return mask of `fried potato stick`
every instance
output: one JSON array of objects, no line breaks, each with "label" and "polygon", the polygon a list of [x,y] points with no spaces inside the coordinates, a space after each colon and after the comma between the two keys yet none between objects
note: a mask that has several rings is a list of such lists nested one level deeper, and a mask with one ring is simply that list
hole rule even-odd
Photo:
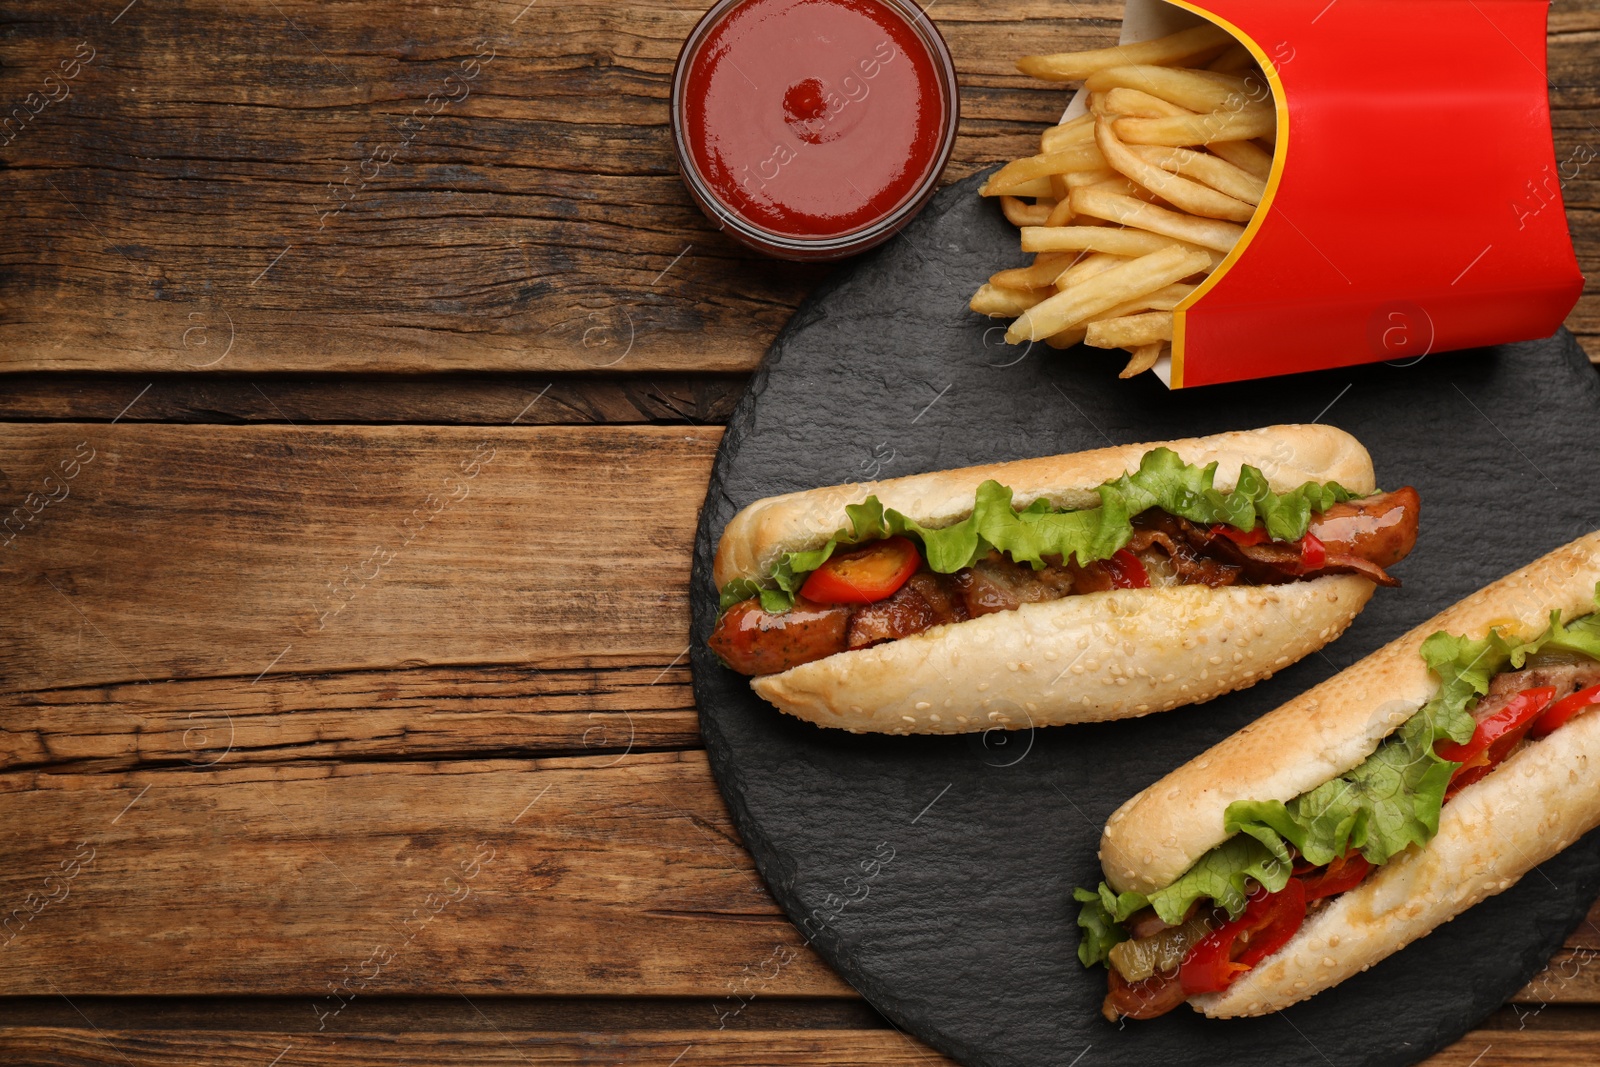
[{"label": "fried potato stick", "polygon": [[1155,291],[1208,268],[1211,260],[1203,252],[1172,247],[1113,267],[1098,275],[1046,299],[1023,312],[1007,331],[1006,341],[1040,340],[1093,319],[1097,314],[1124,302]]},{"label": "fried potato stick", "polygon": [[1107,162],[1133,182],[1163,199],[1175,207],[1195,215],[1238,222],[1248,222],[1254,214],[1255,207],[1204,185],[1174,174],[1146,161],[1123,144],[1115,135],[1112,122],[1103,120],[1096,124],[1097,143]]},{"label": "fried potato stick", "polygon": [[1190,62],[1208,61],[1235,43],[1233,37],[1221,27],[1208,23],[1166,37],[1144,42],[1123,44],[1105,49],[1023,57],[1017,64],[1019,70],[1028,75],[1051,81],[1079,81],[1103,69],[1132,63],[1169,66]]}]

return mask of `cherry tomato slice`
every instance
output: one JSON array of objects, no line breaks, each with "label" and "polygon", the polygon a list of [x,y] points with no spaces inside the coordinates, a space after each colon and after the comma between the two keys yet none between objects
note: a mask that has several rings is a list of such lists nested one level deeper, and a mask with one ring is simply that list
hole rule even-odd
[{"label": "cherry tomato slice", "polygon": [[1269,895],[1258,889],[1259,897],[1253,897],[1240,918],[1226,923],[1198,942],[1180,966],[1180,978],[1186,994],[1221,992],[1257,964],[1280,949],[1302,925],[1306,914],[1306,894],[1304,884],[1292,877],[1283,890]]},{"label": "cherry tomato slice", "polygon": [[922,561],[916,545],[906,537],[895,536],[834,555],[808,577],[800,591],[802,597],[820,604],[865,604],[883,600],[897,592],[919,568]]},{"label": "cherry tomato slice", "polygon": [[1111,558],[1105,561],[1105,565],[1111,577],[1113,587],[1120,589],[1135,589],[1150,588],[1150,583],[1148,573],[1141,560],[1134,554],[1126,549],[1118,549]]},{"label": "cherry tomato slice", "polygon": [[1319,872],[1301,878],[1307,902],[1343,893],[1359,884],[1371,870],[1371,864],[1357,851],[1352,850],[1344,855],[1336,858]]},{"label": "cherry tomato slice", "polygon": [[1556,703],[1535,721],[1529,733],[1529,737],[1538,738],[1545,737],[1585,710],[1600,705],[1600,684],[1573,694]]}]

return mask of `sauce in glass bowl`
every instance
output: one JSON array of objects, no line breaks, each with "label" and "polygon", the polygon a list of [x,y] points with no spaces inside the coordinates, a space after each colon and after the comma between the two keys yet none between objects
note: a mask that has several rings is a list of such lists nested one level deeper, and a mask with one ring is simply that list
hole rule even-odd
[{"label": "sauce in glass bowl", "polygon": [[954,69],[944,42],[926,16],[907,0],[722,0],[708,12],[685,42],[673,78],[672,127],[684,180],[700,207],[731,236],[768,254],[793,259],[836,259],[864,250],[891,238],[930,198],[953,145],[959,109]]}]

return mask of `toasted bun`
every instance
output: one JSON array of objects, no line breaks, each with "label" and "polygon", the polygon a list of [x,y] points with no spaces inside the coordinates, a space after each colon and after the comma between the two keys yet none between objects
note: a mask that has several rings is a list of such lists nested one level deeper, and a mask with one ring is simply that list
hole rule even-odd
[{"label": "toasted bun", "polygon": [[1290,943],[1224,992],[1191,998],[1191,1006],[1211,1017],[1266,1014],[1287,1007],[1370,967],[1486,898],[1501,892],[1600,823],[1600,714],[1580,717],[1541,741],[1524,747],[1488,776],[1462,790],[1442,810],[1439,833],[1425,848],[1408,850],[1306,922]]},{"label": "toasted bun", "polygon": [[1148,450],[1165,445],[1193,464],[1219,463],[1215,485],[1226,490],[1235,486],[1242,463],[1260,468],[1276,491],[1288,491],[1308,481],[1335,481],[1357,495],[1371,493],[1376,485],[1370,456],[1356,438],[1334,427],[1319,425],[1285,425],[1174,441],[1118,446],[1073,454],[986,465],[887,480],[821,488],[760,500],[739,512],[724,530],[712,569],[717,588],[736,578],[762,578],[783,554],[819,548],[848,523],[845,507],[875,494],[883,504],[930,528],[945,527],[969,516],[978,486],[992,478],[1013,489],[1018,508],[1042,498],[1059,507],[1086,508],[1098,505],[1097,487],[1133,469]]},{"label": "toasted bun", "polygon": [[[1231,802],[1248,799],[1289,801],[1363,762],[1387,736],[1431,698],[1437,687],[1418,651],[1424,639],[1438,630],[1480,638],[1494,627],[1531,638],[1546,628],[1550,611],[1559,608],[1569,617],[1593,611],[1595,585],[1600,579],[1600,531],[1565,546],[1463,600],[1344,671],[1271,712],[1133,797],[1109,818],[1099,853],[1107,881],[1117,891],[1153,892],[1170,884],[1206,852],[1225,841],[1224,812]],[[1589,785],[1600,796],[1600,782]]]},{"label": "toasted bun", "polygon": [[987,615],[857,651],[845,652],[751,681],[756,692],[783,711],[822,726],[899,734],[967,732],[992,728],[1012,729],[1133,717],[1206,700],[1256,683],[1342,634],[1373,593],[1373,583],[1357,576],[1331,576],[1274,586],[1211,588],[1199,585],[1085,594]]}]

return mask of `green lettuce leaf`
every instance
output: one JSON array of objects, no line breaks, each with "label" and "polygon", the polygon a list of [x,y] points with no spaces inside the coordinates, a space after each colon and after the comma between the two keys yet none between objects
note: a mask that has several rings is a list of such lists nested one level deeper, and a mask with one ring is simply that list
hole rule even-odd
[{"label": "green lettuce leaf", "polygon": [[1149,896],[1149,903],[1164,922],[1177,925],[1197,900],[1209,899],[1227,910],[1231,917],[1237,917],[1245,908],[1252,881],[1260,883],[1271,892],[1282,890],[1292,873],[1292,865],[1286,852],[1281,857],[1253,837],[1240,834],[1207,853],[1171,885]]},{"label": "green lettuce leaf", "polygon": [[[1540,650],[1558,650],[1578,653],[1600,660],[1600,610],[1594,614],[1580,617],[1568,626],[1562,626],[1559,611],[1552,612],[1550,633]],[[1596,583],[1595,595],[1596,607],[1600,609],[1600,583]]]},{"label": "green lettuce leaf", "polygon": [[[1081,930],[1078,954],[1081,963],[1086,967],[1105,962],[1112,947],[1129,937],[1116,918],[1116,896],[1102,883],[1098,892],[1082,889],[1074,890],[1074,899],[1084,905],[1079,912],[1077,923]],[[1108,896],[1112,903],[1105,903]]]},{"label": "green lettuce leaf", "polygon": [[952,525],[932,530],[892,509],[885,509],[875,495],[845,509],[850,525],[839,530],[822,548],[783,555],[762,582],[736,578],[721,590],[722,609],[758,594],[766,611],[787,611],[805,578],[840,548],[902,534],[918,541],[928,566],[937,573],[955,573],[996,548],[1017,561],[1044,568],[1047,558],[1075,559],[1080,565],[1109,558],[1132,538],[1132,518],[1153,507],[1202,525],[1226,524],[1245,531],[1263,523],[1271,539],[1294,542],[1305,535],[1312,515],[1352,496],[1336,483],[1309,482],[1284,494],[1273,493],[1261,470],[1243,465],[1236,489],[1226,493],[1214,487],[1217,463],[1201,467],[1186,463],[1172,450],[1158,447],[1143,455],[1138,469],[1099,487],[1100,507],[1060,511],[1041,499],[1018,511],[1013,505],[1013,490],[992,480],[978,486],[971,515]]},{"label": "green lettuce leaf", "polygon": [[1235,916],[1243,911],[1253,881],[1265,886],[1271,893],[1283,889],[1292,873],[1292,863],[1286,852],[1281,858],[1256,839],[1239,834],[1211,851],[1171,885],[1148,896],[1134,892],[1116,894],[1103,881],[1096,891],[1076,889],[1073,898],[1082,904],[1077,921],[1081,930],[1078,956],[1085,967],[1105,962],[1112,947],[1129,937],[1121,924],[1144,907],[1152,907],[1163,921],[1177,926],[1197,900],[1211,899]]},{"label": "green lettuce leaf", "polygon": [[1078,921],[1085,931],[1079,959],[1097,963],[1125,934],[1119,925],[1140,908],[1152,905],[1164,922],[1177,924],[1195,901],[1209,898],[1235,918],[1243,911],[1252,879],[1274,892],[1282,888],[1291,873],[1291,845],[1309,862],[1320,865],[1355,848],[1371,863],[1380,866],[1411,845],[1424,846],[1437,832],[1444,793],[1458,764],[1436,756],[1433,745],[1444,739],[1465,743],[1476,728],[1471,710],[1499,672],[1523,667],[1528,657],[1547,650],[1577,652],[1600,660],[1600,585],[1595,588],[1596,611],[1563,625],[1560,611],[1552,611],[1549,628],[1531,641],[1517,641],[1496,630],[1476,640],[1441,632],[1428,637],[1420,653],[1440,682],[1435,695],[1356,768],[1286,803],[1275,801],[1238,801],[1226,808],[1225,827],[1234,836],[1206,854],[1173,884],[1147,897],[1132,893],[1115,895],[1102,883],[1098,893],[1077,889],[1074,898],[1085,904]]},{"label": "green lettuce leaf", "polygon": [[1246,835],[1287,861],[1290,842],[1308,862],[1322,866],[1353,848],[1358,849],[1369,862],[1379,866],[1413,843],[1422,847],[1436,834],[1444,792],[1457,765],[1434,754],[1433,743],[1442,739],[1467,740],[1475,727],[1470,712],[1457,717],[1431,706],[1412,716],[1360,766],[1284,804],[1278,801],[1242,801],[1229,805],[1225,815],[1225,830]]}]

